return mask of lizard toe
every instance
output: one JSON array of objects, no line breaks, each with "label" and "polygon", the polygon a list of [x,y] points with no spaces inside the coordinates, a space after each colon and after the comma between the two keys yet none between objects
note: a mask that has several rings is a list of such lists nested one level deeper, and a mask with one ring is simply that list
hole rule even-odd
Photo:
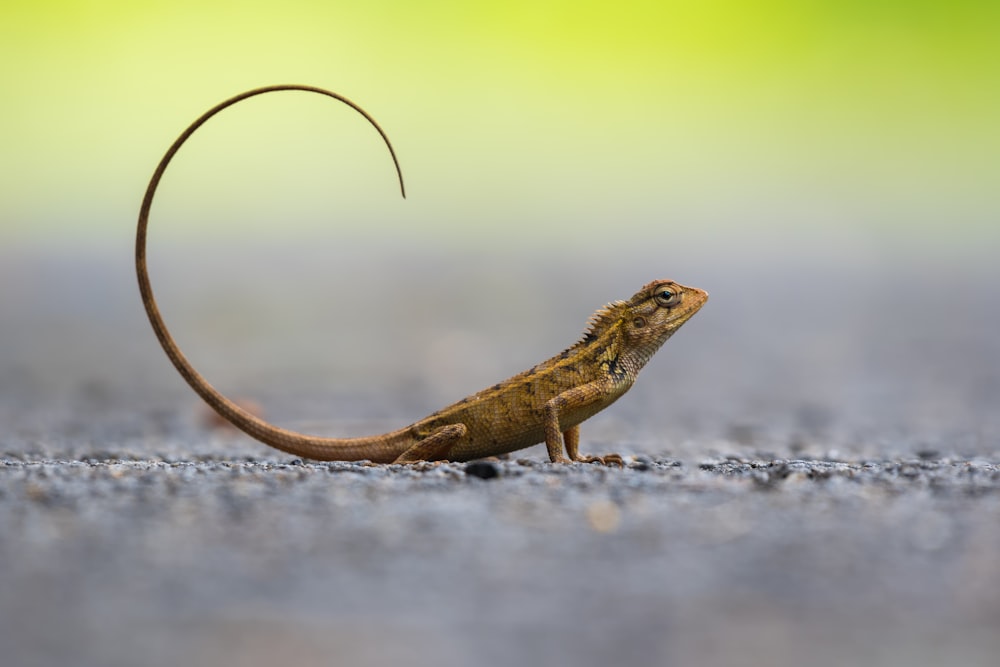
[{"label": "lizard toe", "polygon": [[579,456],[575,461],[583,463],[594,463],[609,466],[613,465],[624,468],[624,459],[618,454],[609,454],[602,457],[600,456]]}]

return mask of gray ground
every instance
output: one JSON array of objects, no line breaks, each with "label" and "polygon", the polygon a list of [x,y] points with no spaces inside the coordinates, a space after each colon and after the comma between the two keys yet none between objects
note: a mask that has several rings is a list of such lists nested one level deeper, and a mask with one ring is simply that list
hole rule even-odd
[{"label": "gray ground", "polygon": [[207,268],[207,249],[154,253],[153,281],[183,349],[229,395],[252,398],[278,424],[312,432],[351,435],[395,427],[551,355],[576,340],[589,313],[606,300],[626,297],[651,278],[672,277],[710,290],[711,302],[657,355],[629,396],[584,426],[582,450],[627,454],[627,469],[549,465],[540,447],[495,464],[398,467],[300,461],[206,424],[204,411],[166,362],[141,315],[126,247],[7,248],[0,270],[0,657],[3,665],[405,664],[996,665],[1000,646],[1000,275],[988,251],[853,249],[850,241],[801,260],[761,259],[753,247],[657,260],[654,254],[615,264],[617,254],[552,258],[521,253],[512,272],[509,253],[444,260],[405,250],[379,264],[372,249],[345,252],[323,243],[303,259],[278,247],[279,262],[250,247],[229,252],[220,271]]}]

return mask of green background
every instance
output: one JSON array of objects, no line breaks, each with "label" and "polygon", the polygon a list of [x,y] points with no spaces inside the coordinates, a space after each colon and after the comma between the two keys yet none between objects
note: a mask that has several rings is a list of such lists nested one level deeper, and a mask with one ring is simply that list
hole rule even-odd
[{"label": "green background", "polygon": [[692,232],[767,246],[790,230],[814,230],[826,238],[858,231],[901,241],[994,238],[1000,199],[1000,6],[994,2],[737,2],[457,2],[174,2],[6,2],[0,19],[0,139],[0,242],[130,238],[143,189],[159,157],[178,133],[202,111],[232,94],[267,83],[305,83],[334,89],[365,107],[385,128],[399,152],[411,199],[400,203],[385,150],[360,118],[322,98],[285,93],[244,103],[214,120],[185,148],[167,175],[154,210],[154,227],[166,235],[228,235],[238,229],[262,238],[328,228],[333,234],[419,238],[442,244],[565,242],[585,247],[663,241]]}]

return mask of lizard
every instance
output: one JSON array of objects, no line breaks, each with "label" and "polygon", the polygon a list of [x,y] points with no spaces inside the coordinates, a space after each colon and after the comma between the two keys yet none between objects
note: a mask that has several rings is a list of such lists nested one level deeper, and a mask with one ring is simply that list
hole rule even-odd
[{"label": "lizard", "polygon": [[403,198],[405,194],[401,169],[388,136],[367,112],[346,98],[334,92],[310,86],[291,84],[256,88],[225,100],[200,116],[174,142],[159,163],[145,193],[139,214],[135,255],[137,275],[142,301],[153,329],[168,358],[194,391],[218,414],[251,437],[284,452],[314,460],[367,461],[374,463],[411,463],[425,461],[465,461],[507,454],[543,442],[552,463],[589,462],[623,465],[622,456],[614,454],[598,457],[579,454],[580,423],[615,402],[632,386],[638,374],[657,350],[704,305],[709,295],[705,291],[669,280],[651,281],[628,300],[611,302],[592,314],[582,338],[561,353],[521,373],[467,397],[401,429],[384,434],[352,438],[317,437],[283,429],[257,417],[220,393],[188,361],[170,334],[155,301],[147,269],[146,240],[149,214],[156,189],[172,157],[196,130],[219,111],[255,95],[284,90],[296,90],[317,93],[339,100],[359,112],[379,132],[392,157]]}]

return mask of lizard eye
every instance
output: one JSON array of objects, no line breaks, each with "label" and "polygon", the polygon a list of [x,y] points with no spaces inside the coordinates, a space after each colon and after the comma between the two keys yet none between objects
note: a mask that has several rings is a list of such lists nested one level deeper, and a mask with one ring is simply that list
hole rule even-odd
[{"label": "lizard eye", "polygon": [[681,298],[681,294],[679,290],[672,286],[662,286],[654,290],[653,297],[657,304],[664,307],[671,307],[680,303]]}]

